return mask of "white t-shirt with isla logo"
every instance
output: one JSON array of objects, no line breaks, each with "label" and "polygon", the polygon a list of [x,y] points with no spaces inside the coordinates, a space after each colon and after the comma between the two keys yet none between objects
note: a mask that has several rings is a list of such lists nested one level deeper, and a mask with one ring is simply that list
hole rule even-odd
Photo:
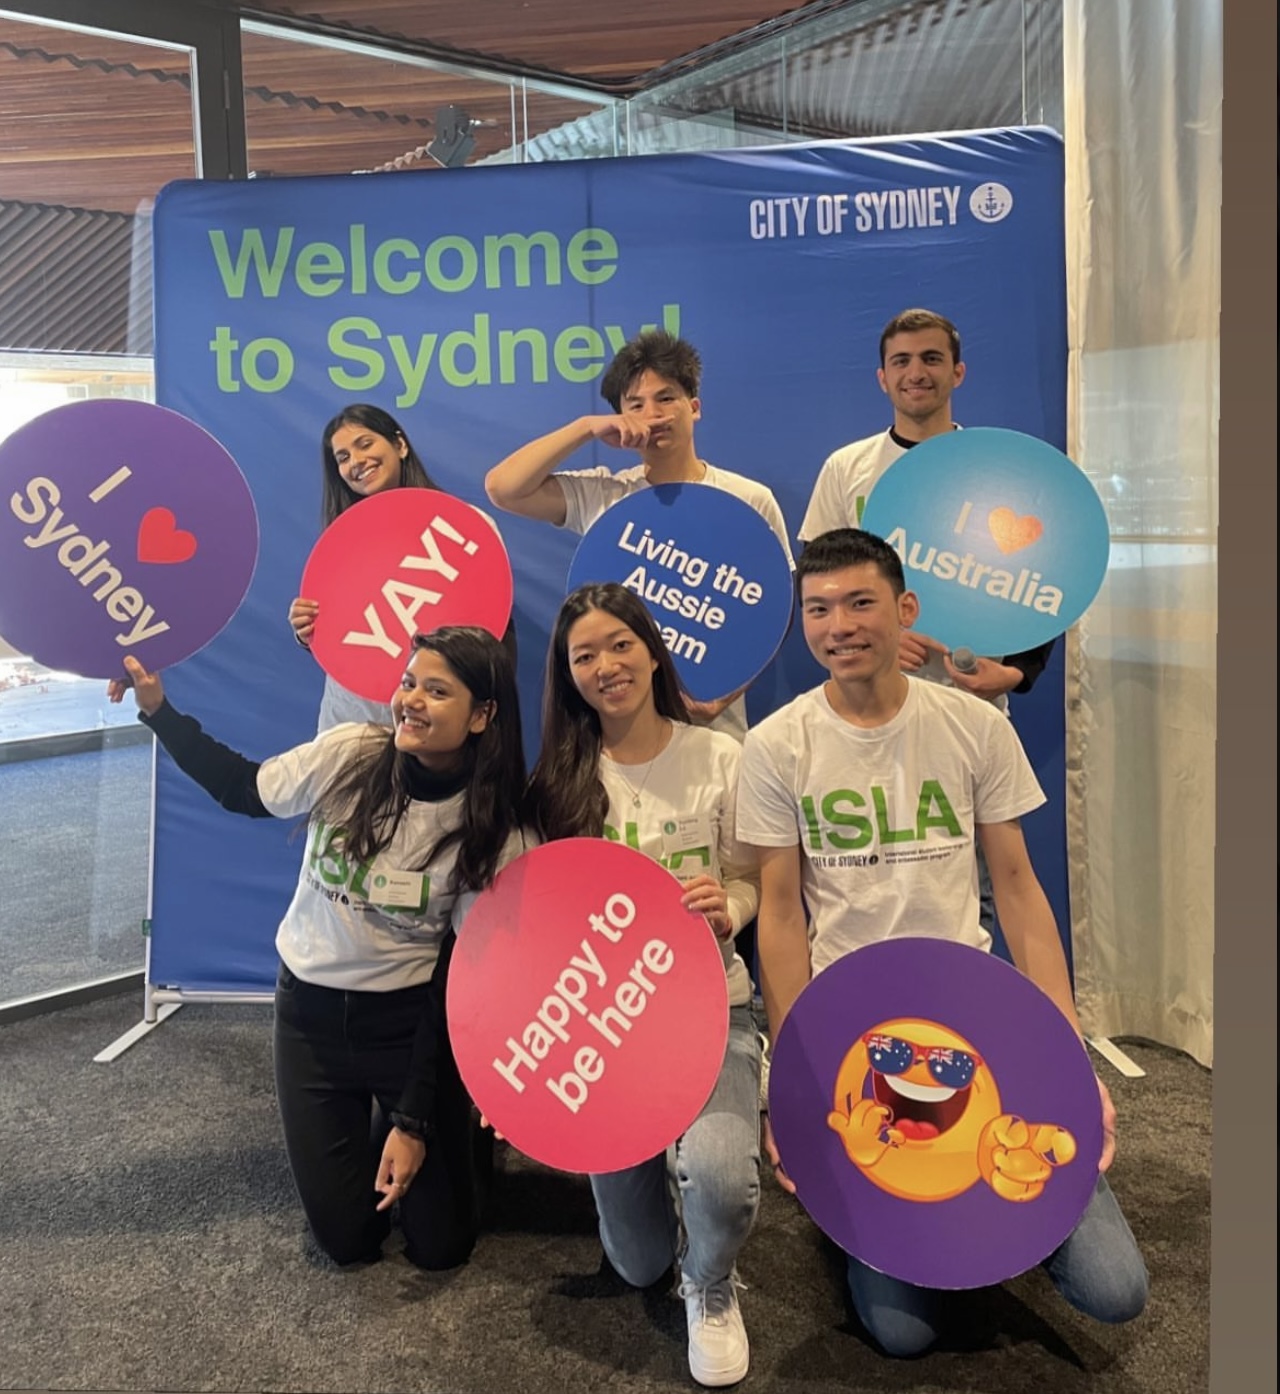
[{"label": "white t-shirt with isla logo", "polygon": [[991,705],[937,684],[911,682],[902,708],[888,723],[871,729],[852,726],[833,710],[822,687],[804,693],[747,733],[739,785],[736,832],[743,842],[758,847],[800,847],[803,894],[810,918],[812,972],[816,973],[849,951],[893,936],[936,936],[989,950],[990,937],[980,924],[975,846],[976,825],[1013,821],[1046,801],[1011,723]]},{"label": "white t-shirt with isla logo", "polygon": [[[302,981],[343,990],[391,991],[431,980],[447,930],[457,931],[479,892],[455,894],[449,886],[456,860],[456,845],[423,865],[422,856],[460,823],[465,793],[461,792],[438,802],[411,800],[390,844],[368,864],[356,864],[344,854],[341,830],[313,817],[307,828],[307,845],[295,892],[277,932],[276,949],[285,965]],[[385,741],[388,732],[368,725],[342,724],[323,733],[314,740],[262,762],[257,775],[257,790],[266,809],[277,817],[309,816],[334,778],[355,759],[364,743]],[[512,836],[499,863],[504,866],[524,849],[523,838]]]},{"label": "white t-shirt with isla logo", "polygon": [[[662,864],[683,882],[705,872],[726,886],[729,913],[735,934],[755,915],[760,895],[755,854],[739,842],[735,832],[735,805],[741,749],[734,738],[708,728],[675,723],[668,746],[652,761],[637,765],[619,765],[602,754],[599,772],[609,800],[604,836],[632,847]],[[753,994],[747,967],[730,941],[719,941],[727,975],[730,1006],[745,1005]]]}]

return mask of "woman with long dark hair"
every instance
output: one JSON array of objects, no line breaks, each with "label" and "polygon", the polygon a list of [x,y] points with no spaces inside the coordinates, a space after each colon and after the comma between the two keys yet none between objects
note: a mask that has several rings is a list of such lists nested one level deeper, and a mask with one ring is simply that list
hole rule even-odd
[{"label": "woman with long dark hair", "polygon": [[[347,405],[324,426],[321,441],[322,487],[321,526],[322,530],[349,508],[364,499],[394,488],[438,489],[399,422],[385,410],[366,402]],[[386,725],[389,718],[386,704],[360,697],[327,675],[317,725],[321,732],[343,722],[371,722]],[[290,605],[289,620],[297,643],[309,649],[318,611],[318,602],[298,596]],[[510,624],[504,640],[515,663],[514,630]]]},{"label": "woman with long dark hair", "polygon": [[[275,937],[280,963],[275,999],[274,1053],[276,1089],[289,1163],[311,1230],[326,1253],[340,1265],[378,1257],[396,1204],[410,1262],[432,1270],[465,1262],[476,1240],[478,1203],[471,1104],[451,1057],[444,1014],[445,976],[455,934],[475,897],[524,846],[519,798],[525,767],[514,674],[503,646],[480,628],[448,627],[417,637],[392,706],[393,729],[348,723],[259,764],[216,742],[166,701],[160,678],[130,657],[123,660],[130,679],[109,685],[114,702],[132,685],[140,714],[180,767],[227,810],[255,817],[307,817],[308,840],[295,892]],[[374,1140],[375,1118],[386,1134]]]},{"label": "woman with long dark hair", "polygon": [[[613,583],[580,587],[564,601],[554,627],[545,676],[541,753],[530,782],[530,819],[543,840],[599,835],[626,842],[663,864],[683,883],[685,907],[703,915],[720,945],[728,980],[730,1021],[727,1050],[713,1094],[699,1116],[674,1146],[674,1201],[664,1154],[624,1171],[591,1177],[603,1246],[613,1266],[627,1282],[647,1287],[678,1260],[687,1316],[690,1372],[704,1385],[732,1384],[747,1374],[749,1351],[737,1296],[736,1257],[752,1226],[758,1202],[760,1048],[748,970],[734,949],[734,937],[756,913],[759,883],[751,852],[737,841],[734,830],[739,745],[730,735],[690,725],[675,668],[652,616],[633,592]],[[663,834],[673,822],[682,830],[678,849]]]}]

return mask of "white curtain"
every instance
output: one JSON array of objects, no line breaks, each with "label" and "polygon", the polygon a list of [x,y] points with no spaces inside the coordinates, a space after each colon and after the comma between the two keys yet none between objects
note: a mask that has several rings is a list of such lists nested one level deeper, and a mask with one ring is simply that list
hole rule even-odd
[{"label": "white curtain", "polygon": [[1212,1064],[1216,635],[1216,576],[1222,53],[1220,0],[1063,0],[1069,353],[1069,453],[1096,484],[1107,506],[1112,530],[1111,566],[1102,592],[1067,640],[1068,821],[1077,1006],[1088,1035],[1139,1036],[1181,1048],[1205,1065]]}]

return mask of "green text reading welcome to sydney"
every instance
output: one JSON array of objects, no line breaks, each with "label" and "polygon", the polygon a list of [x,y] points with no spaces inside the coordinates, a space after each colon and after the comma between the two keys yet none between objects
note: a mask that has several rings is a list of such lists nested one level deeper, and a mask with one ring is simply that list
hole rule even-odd
[{"label": "green text reading welcome to sydney", "polygon": [[[521,291],[576,283],[588,288],[608,282],[618,270],[619,250],[615,236],[601,227],[583,227],[565,241],[551,231],[493,234],[475,238],[449,233],[423,243],[400,235],[371,242],[364,224],[351,224],[344,243],[299,240],[296,227],[242,229],[231,236],[219,228],[208,231],[209,244],[227,302],[269,301],[296,290],[317,301],[343,292],[348,297],[379,297],[446,296],[476,290],[513,295]],[[414,406],[432,377],[453,388],[549,381],[551,374],[570,382],[587,382],[599,375],[608,359],[635,333],[655,325],[572,324],[552,333],[537,327],[496,325],[488,312],[473,312],[465,323],[410,334],[386,333],[372,314],[347,314],[331,321],[324,333],[330,381],[347,393],[369,392],[390,380],[398,407]],[[233,324],[219,324],[209,342],[219,391],[280,392],[292,379],[296,363],[292,347],[276,335],[244,339]],[[661,327],[679,334],[680,306],[668,303],[661,307]]]}]

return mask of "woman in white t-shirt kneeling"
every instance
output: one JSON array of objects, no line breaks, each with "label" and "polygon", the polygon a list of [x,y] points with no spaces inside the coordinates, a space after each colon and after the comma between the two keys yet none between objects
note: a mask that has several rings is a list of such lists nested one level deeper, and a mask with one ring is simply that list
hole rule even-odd
[{"label": "woman in white t-shirt kneeling", "polygon": [[479,1209],[472,1106],[451,1057],[444,1013],[445,975],[455,935],[474,898],[524,846],[519,804],[525,769],[515,682],[508,654],[497,640],[478,628],[450,627],[415,637],[407,668],[390,705],[394,729],[363,723],[341,723],[301,746],[258,763],[226,748],[166,701],[159,677],[126,657],[129,680],[110,684],[112,701],[132,685],[140,714],[180,768],[230,811],[256,817],[306,817],[308,837],[297,885],[275,939],[281,962],[275,998],[275,1085],[290,1167],[310,1228],[323,1251],[339,1265],[378,1258],[396,1206],[409,1261],[431,1270],[464,1263],[475,1244]]},{"label": "woman in white t-shirt kneeling", "polygon": [[[737,1296],[737,1257],[754,1221],[758,1200],[759,1040],[751,1005],[752,989],[746,966],[734,950],[734,936],[756,914],[759,884],[752,853],[735,840],[734,815],[740,746],[731,736],[689,723],[677,675],[656,624],[641,601],[620,584],[583,586],[566,599],[555,622],[545,683],[541,753],[530,784],[530,819],[543,840],[597,835],[624,842],[667,866],[684,884],[684,904],[703,915],[721,947],[729,988],[730,1026],[725,1058],[711,1099],[674,1147],[674,1200],[665,1153],[624,1171],[591,1177],[604,1249],[618,1274],[636,1287],[654,1284],[678,1259],[688,1321],[690,1370],[701,1384],[715,1386],[735,1383],[747,1373],[749,1353]],[[675,820],[685,832],[680,850],[665,847],[662,826]]]}]

